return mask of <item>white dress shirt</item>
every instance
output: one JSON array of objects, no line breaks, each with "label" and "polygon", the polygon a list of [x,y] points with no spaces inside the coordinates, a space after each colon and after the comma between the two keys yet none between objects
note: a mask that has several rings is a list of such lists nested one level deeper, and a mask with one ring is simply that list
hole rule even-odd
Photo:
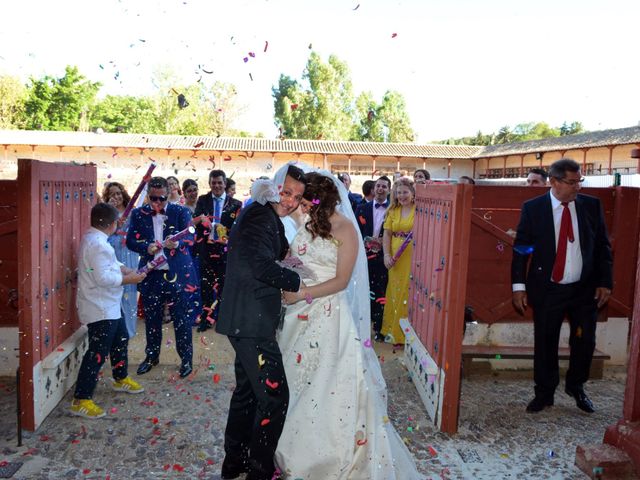
[{"label": "white dress shirt", "polygon": [[373,230],[372,237],[376,239],[379,235],[384,219],[386,212],[388,208],[388,203],[386,207],[382,207],[376,208],[376,203],[381,203],[383,204],[388,201],[386,200],[382,202],[377,202],[374,197],[372,206],[373,210]]},{"label": "white dress shirt", "polygon": [[[574,200],[567,205],[571,214],[572,226],[574,237],[574,242],[568,241],[566,259],[563,277],[559,284],[568,284],[577,282],[580,280],[582,269],[582,258],[580,246],[580,242],[578,224],[578,220]],[[550,190],[550,195],[554,220],[556,251],[558,243],[562,215],[564,208],[561,203],[561,201],[554,197],[553,193]]]},{"label": "white dress shirt", "polygon": [[[564,273],[562,280],[557,283],[564,284],[571,284],[579,281],[581,276],[583,263],[581,254],[578,221],[575,205],[575,200],[567,204],[571,215],[574,242],[567,242],[567,249]],[[557,248],[562,215],[564,208],[561,201],[556,198],[550,190],[549,193],[551,201],[554,225],[556,250]],[[515,283],[511,286],[513,291],[522,291],[526,290],[525,284]]]},{"label": "white dress shirt", "polygon": [[[220,197],[216,197],[212,192],[212,217],[216,216],[215,215],[216,207],[216,201],[220,201],[220,217],[222,216],[222,212],[224,207],[224,203],[226,199],[226,192],[223,193]],[[215,229],[217,224],[221,223],[219,218],[212,218],[211,227],[209,234],[209,239],[214,240]]]},{"label": "white dress shirt", "polygon": [[76,301],[79,319],[82,324],[87,324],[103,320],[108,320],[118,319],[122,316],[121,311],[121,301],[123,293],[122,281],[123,277],[120,269],[121,263],[117,260],[114,249],[108,242],[108,236],[103,232],[95,228],[91,227],[85,234],[81,242],[78,258],[78,287]]},{"label": "white dress shirt", "polygon": [[[161,244],[164,242],[163,233],[164,235],[164,222],[167,216],[160,213],[152,216],[153,225],[155,240]],[[154,260],[160,257],[164,257],[164,252],[162,248],[156,252],[154,256]],[[170,270],[166,262],[160,266],[155,269],[157,270]]]}]

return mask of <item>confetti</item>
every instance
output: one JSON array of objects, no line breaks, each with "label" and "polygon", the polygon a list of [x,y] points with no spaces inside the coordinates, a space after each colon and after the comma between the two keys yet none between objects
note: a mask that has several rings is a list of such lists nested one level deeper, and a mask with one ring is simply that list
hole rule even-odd
[{"label": "confetti", "polygon": [[173,279],[169,279],[167,276],[167,273],[164,273],[163,276],[164,280],[170,283],[174,283],[177,279],[177,273],[174,274],[174,278]]},{"label": "confetti", "polygon": [[263,357],[263,354],[259,354],[258,359],[258,363],[259,367],[263,367],[266,362]]},{"label": "confetti", "polygon": [[269,379],[267,379],[266,378],[265,383],[269,388],[274,389],[274,390],[278,388],[279,384],[279,382],[273,382]]},{"label": "confetti", "polygon": [[519,245],[513,247],[514,251],[521,255],[527,255],[531,254],[534,250],[534,247],[530,245]]},{"label": "confetti", "polygon": [[300,363],[302,359],[302,355],[301,353],[297,353],[296,358],[296,363],[298,364]]},{"label": "confetti", "polygon": [[266,418],[262,420],[261,420],[260,424],[261,426],[265,426],[269,424],[270,423],[270,419]]},{"label": "confetti", "polygon": [[266,53],[269,45],[269,42],[267,41],[265,41],[265,43],[264,47],[263,52]]},{"label": "confetti", "polygon": [[398,34],[396,33],[392,33],[391,38],[396,38]]},{"label": "confetti", "polygon": [[387,299],[385,297],[381,297],[377,299],[376,298],[375,302],[381,305],[385,305],[387,303]]},{"label": "confetti", "polygon": [[214,374],[213,376],[213,380],[214,384],[218,384],[220,382],[220,378],[221,378],[219,374]]}]

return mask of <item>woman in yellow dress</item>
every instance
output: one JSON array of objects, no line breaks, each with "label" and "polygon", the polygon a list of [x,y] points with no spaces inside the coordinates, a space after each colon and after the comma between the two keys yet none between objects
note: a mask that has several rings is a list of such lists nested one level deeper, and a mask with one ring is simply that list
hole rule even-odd
[{"label": "woman in yellow dress", "polygon": [[415,209],[415,193],[414,182],[408,178],[404,177],[397,180],[393,185],[391,196],[391,205],[387,213],[384,225],[383,241],[384,263],[389,271],[383,320],[381,332],[387,342],[400,346],[404,345],[405,337],[398,320],[408,317],[408,296],[412,253],[413,247],[411,241],[398,259],[394,257],[413,228]]}]

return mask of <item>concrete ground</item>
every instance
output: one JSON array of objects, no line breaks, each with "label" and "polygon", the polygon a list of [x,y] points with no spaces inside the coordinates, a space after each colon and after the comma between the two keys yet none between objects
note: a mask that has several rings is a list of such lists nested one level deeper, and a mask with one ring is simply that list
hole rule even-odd
[{"label": "concrete ground", "polygon": [[[160,365],[144,376],[135,377],[136,366],[144,356],[144,325],[139,323],[139,333],[130,344],[130,372],[147,390],[141,395],[115,394],[108,386],[109,369],[105,369],[93,399],[109,413],[105,418],[91,421],[68,414],[71,391],[35,433],[23,433],[23,446],[17,447],[14,379],[0,379],[0,478],[31,479],[95,479],[218,478],[223,455],[223,436],[228,404],[234,385],[231,349],[226,339],[210,330],[203,334],[194,333],[196,374],[183,381],[177,375],[178,362],[172,328],[166,328]],[[605,427],[616,422],[621,415],[625,376],[624,371],[607,369],[604,379],[590,382],[586,388],[597,407],[597,413],[587,415],[578,410],[571,399],[559,390],[554,407],[536,415],[525,414],[525,406],[532,396],[531,373],[476,376],[462,382],[459,432],[452,436],[437,432],[430,422],[402,363],[402,351],[394,352],[386,345],[376,345],[389,389],[389,417],[413,453],[420,471],[429,479],[510,479],[535,478],[574,479],[587,478],[574,465],[576,444],[601,443]],[[22,464],[12,477],[1,476],[17,464]]]}]

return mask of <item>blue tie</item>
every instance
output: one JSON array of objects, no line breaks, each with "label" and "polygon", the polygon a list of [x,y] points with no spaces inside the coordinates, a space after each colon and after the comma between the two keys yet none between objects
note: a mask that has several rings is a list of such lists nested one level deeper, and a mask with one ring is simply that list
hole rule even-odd
[{"label": "blue tie", "polygon": [[222,199],[218,197],[214,197],[215,206],[214,209],[214,225],[212,225],[212,228],[214,228],[214,237],[213,235],[214,240],[218,240],[217,229],[215,228],[215,224],[220,223],[221,212],[221,208],[220,204]]},{"label": "blue tie", "polygon": [[375,208],[386,207],[387,205],[386,201],[385,203],[376,203],[374,204]]}]

